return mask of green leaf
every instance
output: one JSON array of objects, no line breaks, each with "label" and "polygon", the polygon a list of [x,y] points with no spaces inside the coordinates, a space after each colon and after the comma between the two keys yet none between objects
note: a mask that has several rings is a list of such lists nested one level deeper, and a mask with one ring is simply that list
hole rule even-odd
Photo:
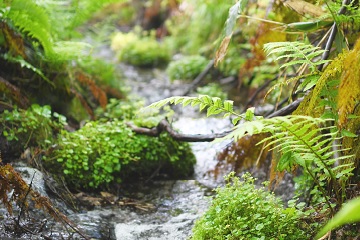
[{"label": "green leaf", "polygon": [[341,136],[346,137],[353,137],[351,138],[357,137],[357,135],[351,132],[346,130],[342,130],[341,132]]},{"label": "green leaf", "polygon": [[280,159],[277,165],[277,170],[281,172],[282,171],[289,169],[290,165],[291,167],[291,163],[290,161],[292,157],[292,153],[290,152],[286,152],[288,153],[283,154]]},{"label": "green leaf", "polygon": [[201,111],[207,107],[207,104],[203,103],[201,103],[199,109],[199,111]]},{"label": "green leaf", "polygon": [[241,120],[241,117],[237,117],[232,119],[232,124],[235,125]]},{"label": "green leaf", "polygon": [[360,197],[356,197],[358,198],[353,199],[345,204],[344,204],[340,210],[321,230],[316,236],[315,239],[319,239],[320,238],[328,232],[334,229],[343,225],[352,223],[356,222],[360,222]]},{"label": "green leaf", "polygon": [[233,101],[229,100],[225,100],[227,101],[224,101],[224,109],[229,112],[233,112]]},{"label": "green leaf", "polygon": [[248,109],[247,110],[245,114],[245,119],[246,121],[250,121],[253,120],[254,116],[255,116],[254,112],[255,108],[253,107]]}]

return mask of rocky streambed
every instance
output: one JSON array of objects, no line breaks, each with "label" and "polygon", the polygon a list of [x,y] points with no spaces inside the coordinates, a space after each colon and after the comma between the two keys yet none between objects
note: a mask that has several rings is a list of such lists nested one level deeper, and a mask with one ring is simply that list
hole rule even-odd
[{"label": "rocky streambed", "polygon": [[[64,204],[61,200],[55,198],[51,200],[83,234],[83,236],[77,233],[63,223],[56,222],[47,215],[36,208],[31,208],[28,216],[17,217],[22,213],[21,209],[14,208],[14,215],[10,217],[2,206],[0,213],[1,218],[0,231],[0,239],[10,238],[29,239],[84,239],[85,235],[92,239],[144,240],[157,239],[188,239],[195,221],[205,212],[210,203],[213,193],[212,189],[223,184],[221,175],[216,178],[210,173],[217,165],[216,153],[225,147],[229,142],[215,143],[190,143],[197,160],[194,176],[190,179],[161,181],[151,181],[145,184],[130,186],[126,189],[120,189],[118,195],[102,193],[102,197],[92,196],[77,196],[91,202],[92,208],[83,208],[79,211],[75,211]],[[148,104],[166,97],[181,94],[181,89],[187,84],[179,82],[170,83],[163,71],[155,69],[144,71],[138,71],[135,67],[120,65],[128,83],[136,94],[143,96]],[[201,117],[197,111],[190,108],[179,109],[181,115],[174,121],[173,126],[181,132],[191,134],[207,134],[228,130],[232,127],[228,119]],[[52,197],[45,185],[42,173],[31,168],[21,166],[16,169],[31,183],[33,188],[46,196]],[[265,180],[268,169],[263,169],[256,172],[255,176]],[[284,182],[285,189],[293,187],[290,182]],[[16,228],[14,223],[18,223],[20,227]],[[285,198],[291,197],[286,195]]]},{"label": "rocky streambed", "polygon": [[[83,234],[93,239],[117,239],[121,240],[144,239],[187,239],[191,234],[191,230],[195,222],[208,207],[213,193],[211,188],[218,183],[205,173],[216,165],[215,153],[222,148],[223,144],[212,145],[208,143],[192,143],[192,148],[197,158],[194,177],[186,180],[153,181],[142,185],[135,185],[123,190],[119,196],[111,195],[112,200],[97,204],[96,201],[101,201],[105,198],[86,197],[94,206],[92,210],[73,211],[57,199],[52,199],[53,202]],[[4,209],[1,210],[2,222],[0,229],[0,238],[41,239],[82,239],[84,238],[62,223],[56,222],[39,210],[31,208],[29,215],[21,217],[19,223],[24,229],[5,229],[13,227],[21,211],[15,207],[13,217],[9,216]],[[228,121],[221,119],[195,119],[187,117],[179,119],[174,125],[184,133],[189,133],[195,130],[199,133],[208,133],[229,127]],[[33,189],[45,196],[52,197],[51,193],[47,191],[42,173],[32,168],[21,166],[16,168],[22,175],[27,182],[32,184]],[[33,226],[27,233],[25,229]]]}]

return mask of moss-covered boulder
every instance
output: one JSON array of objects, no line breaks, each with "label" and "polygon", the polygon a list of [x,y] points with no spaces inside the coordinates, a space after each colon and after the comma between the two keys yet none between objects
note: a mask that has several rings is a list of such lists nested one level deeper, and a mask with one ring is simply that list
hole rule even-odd
[{"label": "moss-covered boulder", "polygon": [[188,143],[183,143],[177,142],[172,139],[166,134],[162,134],[159,138],[135,134],[123,121],[115,120],[103,122],[96,121],[90,122],[80,129],[74,132],[63,131],[59,137],[58,144],[58,148],[47,157],[45,162],[48,170],[62,175],[70,187],[80,188],[84,189],[91,188],[98,188],[114,182],[124,182],[136,179],[148,179],[154,172],[158,171],[172,177],[187,177],[193,173],[193,166],[195,162],[195,158],[190,148]]}]

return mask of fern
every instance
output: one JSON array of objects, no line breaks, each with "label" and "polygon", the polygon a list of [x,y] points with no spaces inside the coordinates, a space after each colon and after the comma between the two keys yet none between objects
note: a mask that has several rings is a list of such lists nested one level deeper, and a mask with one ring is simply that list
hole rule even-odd
[{"label": "fern", "polygon": [[276,150],[281,153],[281,158],[277,160],[276,171],[283,171],[285,170],[290,171],[297,166],[301,166],[312,178],[319,188],[325,198],[330,209],[333,210],[328,197],[329,196],[323,188],[323,182],[332,182],[334,185],[335,193],[340,203],[342,197],[336,189],[340,189],[339,183],[345,182],[352,174],[354,167],[353,163],[343,164],[334,167],[335,162],[343,162],[347,159],[353,158],[353,155],[342,155],[341,144],[336,144],[340,139],[336,126],[326,127],[318,127],[321,125],[325,125],[328,120],[306,116],[296,115],[281,117],[276,117],[269,119],[258,119],[254,121],[245,122],[235,127],[234,131],[223,138],[216,140],[233,139],[236,141],[244,136],[263,133],[270,133],[271,135],[257,144],[266,144],[263,148],[272,147],[272,150]]},{"label": "fern", "polygon": [[34,1],[24,0],[13,0],[10,4],[10,10],[5,13],[4,18],[8,20],[23,33],[32,38],[40,43],[43,48],[46,55],[48,56],[52,56],[54,52],[53,49],[53,40],[51,34],[51,28],[49,18],[44,9],[37,5]]},{"label": "fern", "polygon": [[18,63],[23,68],[27,68],[31,70],[35,73],[42,77],[45,81],[52,85],[54,85],[43,73],[41,70],[35,67],[21,57],[22,56],[13,57],[6,53],[7,54],[0,55],[0,57],[1,57],[6,60],[10,62]]},{"label": "fern", "polygon": [[281,54],[275,60],[280,60],[285,58],[289,58],[293,59],[292,61],[282,64],[280,68],[283,68],[300,64],[304,64],[309,65],[312,72],[316,72],[316,66],[328,62],[328,60],[324,60],[314,61],[314,58],[318,57],[323,54],[326,50],[322,50],[318,47],[315,47],[310,44],[306,44],[301,42],[273,42],[264,44],[264,50],[268,55],[273,54]]},{"label": "fern", "polygon": [[211,97],[207,95],[199,95],[198,97],[176,96],[170,97],[151,104],[147,107],[143,109],[143,111],[147,108],[155,108],[159,109],[168,103],[176,105],[180,104],[184,107],[190,105],[194,107],[198,105],[200,111],[207,109],[207,117],[212,116],[210,115],[224,114],[223,117],[228,117],[232,115],[236,117],[232,119],[232,123],[235,125],[242,119],[247,120],[251,120],[255,117],[253,108],[247,110],[247,112],[243,114],[239,114],[234,111],[233,106],[233,101],[227,100],[223,101],[217,97]]},{"label": "fern", "polygon": [[[334,159],[330,157],[336,155],[342,150],[330,150],[334,147],[332,144],[334,140],[339,140],[337,137],[338,133],[335,126],[329,127],[318,127],[319,125],[324,124],[328,121],[321,118],[315,118],[307,116],[297,115],[289,115],[291,116],[276,117],[268,119],[262,119],[258,118],[257,120],[245,122],[235,127],[233,132],[222,139],[228,139],[232,138],[236,140],[248,135],[264,133],[270,133],[271,136],[262,140],[259,144],[266,142],[268,142],[266,147],[273,146],[273,150],[277,149],[288,157],[286,163],[280,161],[280,171],[287,169],[295,164],[306,167],[313,162],[320,167],[325,169],[336,161],[352,157],[350,156],[345,156]],[[335,178],[335,176],[328,168],[327,173],[327,177]],[[322,131],[329,132],[329,133],[323,135]]]}]

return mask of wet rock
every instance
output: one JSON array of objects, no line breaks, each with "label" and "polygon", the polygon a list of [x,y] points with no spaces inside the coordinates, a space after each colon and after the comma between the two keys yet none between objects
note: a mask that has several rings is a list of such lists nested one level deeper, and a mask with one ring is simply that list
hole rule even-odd
[{"label": "wet rock", "polygon": [[37,169],[29,167],[16,167],[15,170],[20,173],[20,174],[25,182],[33,189],[38,192],[43,196],[48,197],[46,190],[45,184],[44,177],[43,173]]},{"label": "wet rock", "polygon": [[185,181],[176,181],[170,191],[171,199],[154,199],[154,201],[159,203],[157,211],[151,214],[138,215],[131,221],[115,224],[115,231],[116,239],[121,240],[150,239],[186,239],[190,236],[192,228],[196,219],[198,219],[200,216],[209,206],[210,199],[204,195],[206,189],[200,185],[197,181],[191,180]]}]

